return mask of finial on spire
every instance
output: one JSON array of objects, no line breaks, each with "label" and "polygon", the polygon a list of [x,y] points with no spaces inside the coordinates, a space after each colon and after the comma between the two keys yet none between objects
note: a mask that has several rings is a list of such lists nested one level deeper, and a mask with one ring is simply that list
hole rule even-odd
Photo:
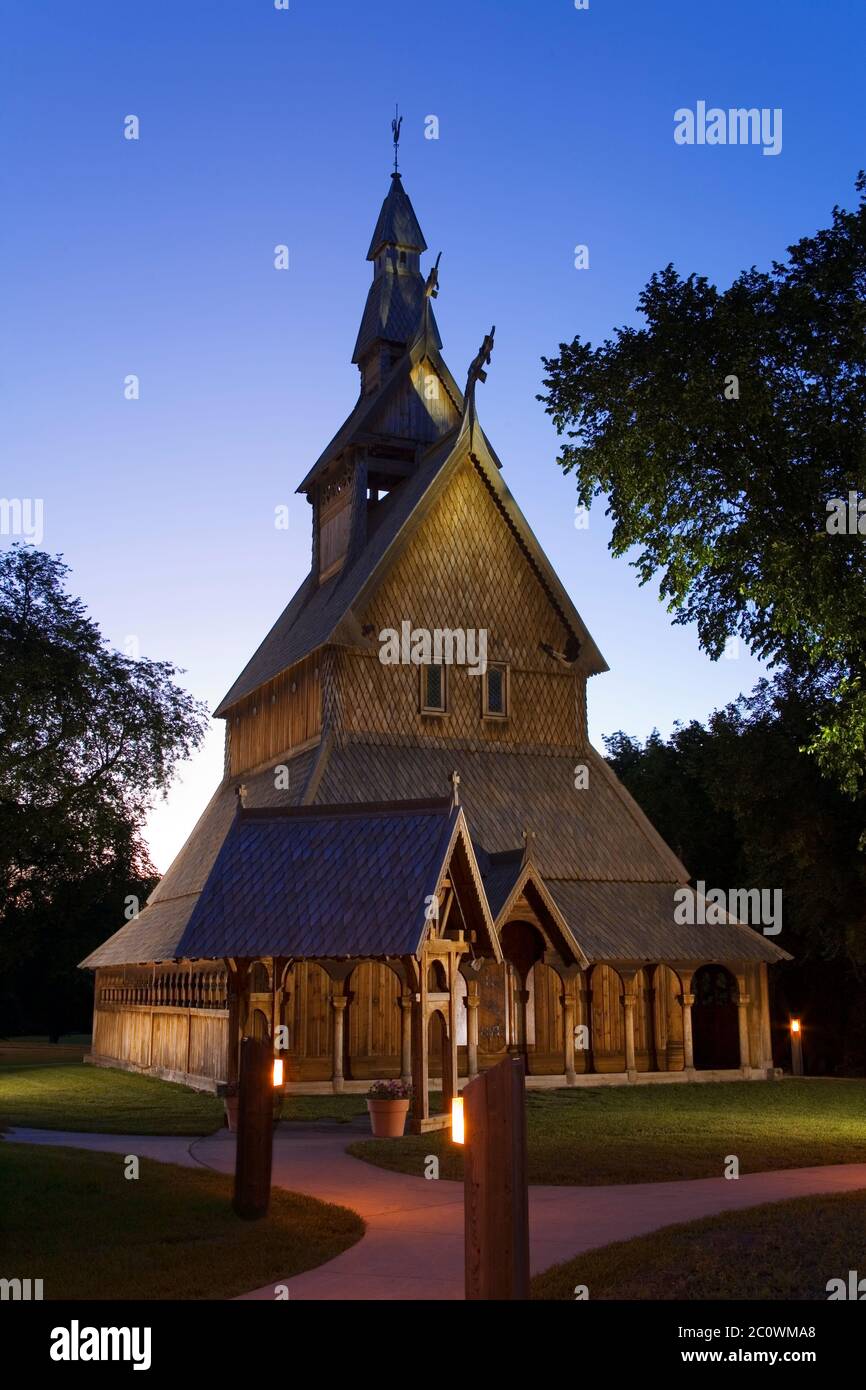
[{"label": "finial on spire", "polygon": [[398,171],[398,153],[400,138],[401,127],[403,118],[399,115],[399,107],[395,103],[395,116],[391,123],[392,136],[394,147],[394,169],[395,175]]},{"label": "finial on spire", "polygon": [[452,807],[459,807],[459,793],[460,777],[458,772],[455,769],[450,776],[450,780],[452,787]]},{"label": "finial on spire", "polygon": [[486,335],[478,352],[470,364],[464,396],[464,418],[469,417],[470,427],[470,437],[473,429],[475,414],[475,388],[478,381],[485,382],[487,378],[487,372],[483,369],[490,364],[494,342],[495,324],[491,329],[490,333]]},{"label": "finial on spire", "polygon": [[424,289],[425,299],[438,297],[439,291],[439,280],[438,269],[442,254],[440,250],[435,263],[431,268],[426,281]]}]

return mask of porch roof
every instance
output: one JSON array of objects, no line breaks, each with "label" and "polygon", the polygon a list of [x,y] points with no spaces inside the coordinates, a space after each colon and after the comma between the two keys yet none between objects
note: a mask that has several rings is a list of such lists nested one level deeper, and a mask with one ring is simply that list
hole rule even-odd
[{"label": "porch roof", "polygon": [[[227,835],[175,951],[181,958],[287,956],[299,958],[390,957],[417,954],[427,931],[426,909],[449,869],[458,840],[463,842],[462,871],[475,863],[463,813],[447,799],[391,804],[239,810]],[[466,926],[493,937],[483,894],[465,893],[460,902],[472,919]]]}]

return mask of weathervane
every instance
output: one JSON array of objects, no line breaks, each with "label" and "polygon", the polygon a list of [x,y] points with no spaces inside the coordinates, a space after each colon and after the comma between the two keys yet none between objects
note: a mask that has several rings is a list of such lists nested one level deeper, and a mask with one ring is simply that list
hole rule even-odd
[{"label": "weathervane", "polygon": [[391,123],[392,135],[394,146],[394,172],[398,173],[398,152],[402,122],[402,118],[399,114],[399,107],[395,103],[395,116]]}]

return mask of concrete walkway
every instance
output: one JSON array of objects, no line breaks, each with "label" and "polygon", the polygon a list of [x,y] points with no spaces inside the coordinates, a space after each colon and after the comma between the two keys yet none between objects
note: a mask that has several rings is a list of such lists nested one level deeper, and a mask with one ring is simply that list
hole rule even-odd
[{"label": "concrete walkway", "polygon": [[[345,1144],[369,1132],[364,1119],[357,1125],[282,1123],[275,1132],[273,1182],[282,1187],[355,1209],[368,1224],[363,1240],[325,1265],[285,1281],[292,1300],[455,1300],[463,1297],[463,1189],[460,1183],[424,1179],[376,1168],[345,1154]],[[530,1189],[531,1262],[533,1274],[592,1248],[647,1233],[664,1226],[776,1200],[866,1188],[866,1163],[753,1173],[734,1180],[719,1178],[633,1185],[589,1187],[534,1187]],[[8,1140],[131,1154],[188,1166],[199,1164],[226,1173],[234,1170],[234,1137],[225,1130],[201,1139],[121,1136],[15,1129],[3,1136]],[[244,1296],[251,1299],[274,1299],[273,1284]]]}]

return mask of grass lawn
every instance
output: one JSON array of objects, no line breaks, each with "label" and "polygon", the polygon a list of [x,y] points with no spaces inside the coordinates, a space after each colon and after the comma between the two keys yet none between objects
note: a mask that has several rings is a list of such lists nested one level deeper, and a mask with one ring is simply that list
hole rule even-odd
[{"label": "grass lawn", "polygon": [[[794,1167],[866,1161],[866,1080],[787,1080],[779,1081],[559,1090],[527,1092],[529,1178],[531,1183],[589,1185],[662,1181],[722,1175],[726,1155],[737,1155],[742,1173]],[[462,1179],[462,1151],[450,1142],[449,1131],[386,1140],[358,1140],[348,1147],[354,1156],[389,1169],[423,1176],[425,1155],[439,1155],[441,1178]]]},{"label": "grass lawn", "polygon": [[[155,1078],[83,1064],[81,1059],[90,1046],[88,1037],[49,1046],[46,1039],[0,1040],[0,1129],[13,1126],[91,1132],[198,1135],[210,1133],[223,1125],[224,1109],[221,1099]],[[313,1122],[323,1120],[343,1123],[367,1114],[366,1095],[347,1094],[332,1096],[284,1096],[279,1117],[285,1120]]]},{"label": "grass lawn", "polygon": [[123,1156],[0,1142],[0,1185],[4,1194],[0,1227],[5,1277],[42,1277],[45,1299],[226,1299],[301,1272],[333,1258],[361,1238],[365,1224],[354,1212],[307,1197],[274,1189],[267,1219],[243,1222],[231,1210],[232,1179],[200,1168],[187,1168],[142,1160],[138,1180],[125,1179]]},{"label": "grass lawn", "polygon": [[368,1115],[365,1095],[342,1094],[321,1096],[299,1095],[287,1095],[282,1098],[280,1118],[285,1120],[315,1122],[321,1120],[334,1120],[340,1123],[347,1123],[356,1116]]},{"label": "grass lawn", "polygon": [[[211,1133],[223,1124],[224,1106],[215,1096],[140,1075],[83,1065],[81,1061],[54,1060],[50,1046],[26,1053],[26,1059],[10,1058],[10,1049],[0,1049],[0,1130],[11,1126],[106,1133],[201,1135]],[[39,1061],[40,1052],[48,1055]]]},{"label": "grass lawn", "polygon": [[590,1300],[620,1299],[627,1300],[827,1300],[827,1281],[839,1277],[847,1284],[849,1270],[863,1270],[866,1191],[789,1200],[665,1228],[643,1237],[607,1246],[556,1266],[532,1279],[531,1298],[542,1300],[575,1300],[575,1287],[585,1284]]}]

